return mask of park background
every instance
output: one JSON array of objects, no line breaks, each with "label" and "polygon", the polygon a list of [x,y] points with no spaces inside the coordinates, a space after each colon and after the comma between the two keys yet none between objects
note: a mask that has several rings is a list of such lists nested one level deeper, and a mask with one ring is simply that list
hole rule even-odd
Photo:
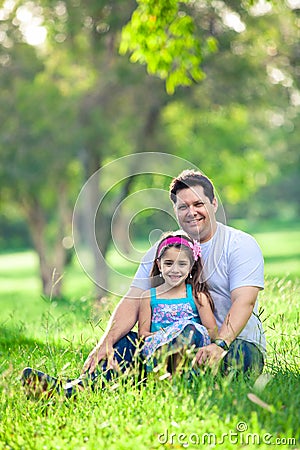
[{"label": "park background", "polygon": [[[0,7],[0,300],[1,444],[4,448],[163,448],[156,437],[168,428],[191,434],[201,426],[203,430],[233,431],[241,419],[254,434],[263,430],[283,439],[299,437],[299,274],[300,274],[299,91],[300,1],[29,1],[5,0]],[[152,188],[167,193],[172,173],[185,166],[197,167],[213,180],[228,224],[252,233],[260,244],[265,258],[266,290],[262,293],[259,310],[268,336],[267,374],[273,377],[262,392],[255,390],[252,383],[208,379],[191,387],[183,383],[175,386],[164,382],[162,387],[150,383],[147,392],[116,385],[98,397],[88,393],[75,404],[26,402],[17,375],[28,364],[61,377],[77,375],[88,352],[100,336],[120,295],[114,295],[118,281],[114,274],[121,272],[128,283],[136,268],[136,251],[142,253],[162,231],[177,226],[164,201],[159,210],[151,205]],[[92,219],[100,198],[105,197],[96,219],[96,243],[107,264],[96,259],[96,270],[88,268],[78,260],[72,240],[72,217],[82,187],[96,173],[89,191],[89,208],[80,214],[79,224],[75,224],[83,235]],[[173,167],[160,166],[159,155],[167,155]],[[87,238],[86,245],[93,261],[94,249]],[[117,182],[111,183],[109,168],[112,167]],[[227,442],[227,448],[238,448],[244,445]],[[256,403],[248,397],[249,391],[257,394]],[[153,388],[157,402],[146,395]],[[170,449],[182,446],[178,442],[168,443]],[[134,168],[124,163],[132,155]],[[117,289],[117,294],[126,291],[126,283]],[[150,155],[148,171],[142,162]],[[113,234],[119,237],[118,249]]]}]

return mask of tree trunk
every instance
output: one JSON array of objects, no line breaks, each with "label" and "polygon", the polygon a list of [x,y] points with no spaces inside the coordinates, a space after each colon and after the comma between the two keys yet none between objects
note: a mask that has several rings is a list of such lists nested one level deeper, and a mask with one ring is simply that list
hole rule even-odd
[{"label": "tree trunk", "polygon": [[63,245],[62,241],[65,234],[66,225],[70,220],[66,203],[66,195],[65,188],[61,187],[58,199],[57,211],[58,215],[57,220],[58,222],[57,233],[54,244],[51,250],[47,244],[46,232],[47,226],[46,212],[37,198],[32,198],[28,201],[23,203],[23,208],[28,222],[32,240],[39,259],[39,269],[43,294],[51,298],[60,297],[62,290],[63,273],[65,268],[66,260],[66,250]]},{"label": "tree trunk", "polygon": [[[97,213],[100,196],[100,179],[99,175],[100,163],[99,155],[95,155],[91,149],[86,148],[81,151],[80,157],[84,168],[85,179],[87,183],[84,188],[84,198],[80,203],[80,208],[77,212],[74,225],[76,229],[75,233],[78,233],[78,239],[80,242],[81,249],[78,246],[77,251],[81,263],[85,271],[95,284],[95,297],[100,298],[106,294],[108,285],[107,278],[108,277],[105,260],[106,248],[100,248],[98,242],[105,243],[107,239],[106,232],[108,227],[101,225],[103,232],[100,241],[97,237],[97,228],[99,225],[99,218]],[[90,262],[90,258],[86,259],[80,256],[80,250],[85,254],[90,254],[92,258],[92,265]]]},{"label": "tree trunk", "polygon": [[[94,264],[91,274],[96,286],[96,295],[98,299],[107,294],[109,290],[109,285],[110,271],[106,263],[106,256],[111,240],[111,227],[113,215],[116,209],[122,201],[129,193],[135,176],[128,176],[122,186],[121,192],[113,201],[106,213],[102,210],[100,214],[95,214],[98,210],[98,204],[101,197],[100,188],[100,180],[98,171],[101,167],[101,158],[93,148],[87,148],[83,150],[81,157],[85,171],[85,177],[89,182],[85,188],[86,192],[86,198],[84,204],[84,211],[81,218],[83,223],[81,229],[81,233],[84,237],[85,243],[93,256]],[[137,134],[135,146],[137,150],[144,149],[145,152],[150,147],[161,109],[168,100],[165,98],[154,99],[152,104],[148,108],[143,125]],[[82,117],[83,121],[87,120],[87,114]],[[119,221],[122,222],[122,217],[119,217]],[[84,110],[88,109],[85,105]]]}]

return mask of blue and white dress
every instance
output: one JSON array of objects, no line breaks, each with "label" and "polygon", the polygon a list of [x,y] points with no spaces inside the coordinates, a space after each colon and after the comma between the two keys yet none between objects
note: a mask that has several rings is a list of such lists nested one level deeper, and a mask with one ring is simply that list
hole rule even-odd
[{"label": "blue and white dress", "polygon": [[[181,335],[184,336],[182,345],[194,345],[198,347],[209,345],[211,342],[207,329],[202,324],[195,303],[192,293],[192,285],[186,284],[186,297],[175,299],[158,299],[156,296],[156,289],[152,288],[150,291],[151,296],[150,303],[152,313],[151,326],[151,331],[153,335],[146,337],[142,351],[143,355],[146,359],[150,359],[156,350],[166,344],[170,344]],[[190,333],[185,333],[188,329]]]}]

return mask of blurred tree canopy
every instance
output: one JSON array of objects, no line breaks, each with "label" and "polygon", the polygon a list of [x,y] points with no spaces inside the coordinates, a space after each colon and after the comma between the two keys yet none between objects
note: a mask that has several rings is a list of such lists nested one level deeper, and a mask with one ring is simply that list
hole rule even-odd
[{"label": "blurred tree canopy", "polygon": [[[212,178],[230,217],[265,217],[277,215],[291,217],[299,215],[299,135],[295,131],[299,125],[300,92],[299,88],[300,20],[296,2],[241,1],[143,0],[125,2],[121,0],[49,0],[5,1],[0,9],[0,82],[1,94],[0,117],[0,172],[1,194],[0,213],[4,230],[8,223],[24,220],[30,232],[32,243],[39,256],[43,291],[48,295],[61,295],[61,275],[69,259],[72,210],[83,183],[107,163],[125,155],[150,151],[177,155],[194,164]],[[106,255],[111,238],[110,226],[115,210],[122,200],[137,189],[163,185],[161,177],[150,176],[128,176],[111,190],[106,205],[96,217],[97,242],[102,254]],[[86,225],[93,222],[99,194],[105,191],[105,182],[100,176],[93,179],[86,210],[82,219],[88,242],[91,229]],[[106,287],[106,272],[104,267],[97,267],[95,276],[99,285]],[[146,221],[141,217],[142,230]],[[281,201],[280,211],[275,206]]]}]

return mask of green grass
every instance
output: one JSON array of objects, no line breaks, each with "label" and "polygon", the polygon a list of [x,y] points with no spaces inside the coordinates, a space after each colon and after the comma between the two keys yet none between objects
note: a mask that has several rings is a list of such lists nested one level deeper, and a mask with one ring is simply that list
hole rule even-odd
[{"label": "green grass", "polygon": [[[77,376],[85,358],[101,333],[118,298],[111,298],[102,303],[93,301],[93,285],[76,263],[67,269],[64,277],[65,287],[63,299],[52,301],[41,298],[37,271],[37,259],[32,252],[0,255],[0,300],[1,308],[0,331],[0,449],[81,449],[142,449],[216,448],[237,449],[251,448],[268,449],[280,444],[286,448],[300,448],[299,411],[300,402],[299,335],[299,315],[298,311],[300,287],[298,257],[299,230],[274,227],[270,232],[266,229],[255,230],[255,234],[263,249],[266,260],[266,288],[260,295],[261,315],[268,340],[268,356],[264,375],[267,380],[221,378],[205,373],[189,382],[185,377],[162,381],[150,379],[147,384],[139,387],[134,379],[120,379],[95,392],[85,391],[74,401],[67,401],[59,396],[51,400],[27,400],[21,389],[19,375],[23,367],[32,366],[61,377]],[[122,266],[122,262],[115,260],[116,265]]]},{"label": "green grass", "polygon": [[300,276],[300,227],[298,223],[284,222],[270,222],[257,225],[245,222],[246,221],[235,221],[232,225],[252,234],[257,240],[262,250],[264,257],[266,274],[269,275],[296,278]]},{"label": "green grass", "polygon": [[[300,272],[300,231],[293,231],[264,232],[259,233],[255,236],[262,249],[268,274],[275,275],[287,275],[291,277],[299,276]],[[276,243],[274,246],[274,236],[276,236]]]}]

